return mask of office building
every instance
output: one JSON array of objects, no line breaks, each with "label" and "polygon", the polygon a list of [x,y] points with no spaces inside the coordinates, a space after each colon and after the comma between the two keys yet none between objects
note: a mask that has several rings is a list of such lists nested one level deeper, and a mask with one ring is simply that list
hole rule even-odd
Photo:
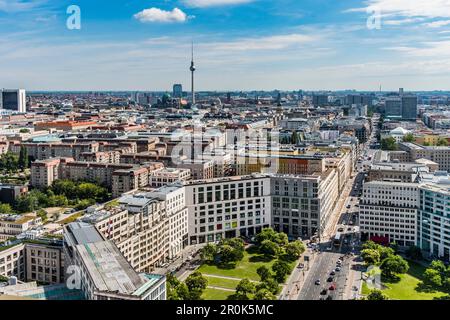
[{"label": "office building", "polygon": [[182,98],[183,93],[183,89],[181,84],[174,84],[173,87],[173,97],[176,98]]},{"label": "office building", "polygon": [[[80,288],[87,300],[166,300],[166,281],[164,276],[151,274],[139,273],[134,270],[113,242],[106,240],[96,229],[93,225],[80,222],[75,222],[64,227],[64,250],[66,266],[74,266],[79,274],[79,282]],[[70,276],[71,269],[66,268],[66,276]]]},{"label": "office building", "polygon": [[411,246],[416,244],[416,236],[419,202],[418,191],[420,186],[416,183],[411,183],[380,181],[373,181],[364,184],[362,197],[360,203],[360,211],[359,215],[360,223],[360,229],[363,238],[369,239],[381,243],[388,244],[394,242],[401,246]]},{"label": "office building", "polygon": [[10,90],[8,89],[0,90],[0,109],[14,111],[20,113],[26,113],[26,91],[23,89],[14,89]]},{"label": "office building", "polygon": [[411,95],[404,95],[401,97],[402,111],[402,119],[405,120],[416,120],[418,116],[418,100],[417,96]]}]

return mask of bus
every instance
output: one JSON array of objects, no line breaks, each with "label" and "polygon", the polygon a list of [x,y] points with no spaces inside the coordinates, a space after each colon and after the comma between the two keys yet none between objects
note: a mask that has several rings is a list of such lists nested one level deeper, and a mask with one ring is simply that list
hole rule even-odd
[{"label": "bus", "polygon": [[341,233],[338,232],[338,234],[337,232],[333,240],[333,244],[335,247],[339,247],[341,243],[342,237],[341,238]]}]

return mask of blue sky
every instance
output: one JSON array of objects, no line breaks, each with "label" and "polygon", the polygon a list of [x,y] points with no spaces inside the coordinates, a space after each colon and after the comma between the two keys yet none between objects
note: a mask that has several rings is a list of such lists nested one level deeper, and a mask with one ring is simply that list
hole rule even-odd
[{"label": "blue sky", "polygon": [[[189,86],[190,43],[193,39],[196,44],[197,84],[199,90],[242,90],[265,89],[299,90],[342,89],[377,90],[380,85],[386,90],[396,90],[399,86],[409,90],[450,89],[450,0],[186,0],[70,0],[0,0],[0,87],[23,87],[29,90],[170,90],[173,83],[182,83],[186,90]],[[67,7],[74,4],[81,8],[81,30],[70,30],[66,28]],[[368,28],[367,23],[374,11],[379,15],[380,28]]]}]

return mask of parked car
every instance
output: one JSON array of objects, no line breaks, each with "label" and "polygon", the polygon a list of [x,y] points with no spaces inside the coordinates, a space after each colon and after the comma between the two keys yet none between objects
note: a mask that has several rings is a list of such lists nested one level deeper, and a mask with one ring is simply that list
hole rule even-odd
[{"label": "parked car", "polygon": [[315,281],[315,285],[320,285],[321,283],[321,281],[319,279]]}]

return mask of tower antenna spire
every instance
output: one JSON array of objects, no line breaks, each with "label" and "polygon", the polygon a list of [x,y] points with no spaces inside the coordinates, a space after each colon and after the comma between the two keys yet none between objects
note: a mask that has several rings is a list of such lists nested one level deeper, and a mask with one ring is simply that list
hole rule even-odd
[{"label": "tower antenna spire", "polygon": [[192,102],[192,106],[195,105],[195,84],[194,80],[195,80],[194,74],[196,69],[194,61],[194,42],[192,39],[191,47],[191,51],[192,57],[190,69],[191,73],[191,92],[192,98],[191,96]]}]

